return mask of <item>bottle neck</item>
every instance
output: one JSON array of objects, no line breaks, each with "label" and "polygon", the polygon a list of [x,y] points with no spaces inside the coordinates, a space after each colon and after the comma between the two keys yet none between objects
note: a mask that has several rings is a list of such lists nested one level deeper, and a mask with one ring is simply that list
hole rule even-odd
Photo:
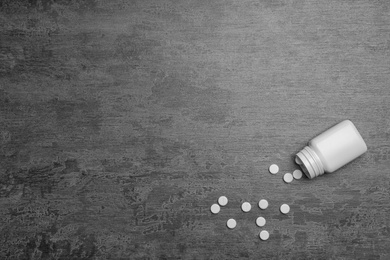
[{"label": "bottle neck", "polygon": [[324,167],[321,161],[321,160],[317,154],[313,149],[308,146],[307,146],[299,152],[296,156],[296,161],[301,167],[304,172],[309,179],[312,179],[320,175],[324,174]]}]

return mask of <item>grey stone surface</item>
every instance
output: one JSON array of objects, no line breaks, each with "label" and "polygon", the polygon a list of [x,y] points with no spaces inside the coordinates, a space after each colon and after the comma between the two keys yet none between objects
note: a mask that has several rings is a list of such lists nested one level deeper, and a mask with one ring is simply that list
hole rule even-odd
[{"label": "grey stone surface", "polygon": [[[76,0],[72,1],[36,0],[0,0],[0,259],[334,259],[390,259],[390,85],[390,1],[336,1],[255,0],[177,1],[161,0],[125,1]],[[367,153],[337,172],[309,180],[305,178],[287,185],[282,180],[283,174],[297,169],[292,158],[311,138],[344,119],[352,119],[370,148]],[[270,239],[261,242],[255,220],[260,215],[266,217]],[[212,215],[208,209],[222,195],[228,196],[229,204],[217,215]],[[262,198],[269,200],[269,207],[262,212],[254,205]],[[239,209],[243,201],[252,202],[253,210],[244,214]],[[268,166],[274,162],[280,166],[279,175],[268,174]],[[289,204],[292,211],[283,216],[278,209],[283,202]],[[236,218],[238,225],[234,230],[226,229],[226,220]]]}]

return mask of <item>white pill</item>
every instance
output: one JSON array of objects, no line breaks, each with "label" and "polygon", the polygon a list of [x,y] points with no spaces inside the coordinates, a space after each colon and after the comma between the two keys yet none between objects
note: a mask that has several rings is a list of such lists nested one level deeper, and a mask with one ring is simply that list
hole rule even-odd
[{"label": "white pill", "polygon": [[251,209],[251,204],[248,202],[244,202],[241,207],[242,211],[247,212],[249,212]]},{"label": "white pill", "polygon": [[281,213],[285,214],[289,213],[290,209],[289,205],[285,204],[282,204],[280,207],[280,209]]},{"label": "white pill", "polygon": [[264,199],[260,200],[258,204],[259,206],[259,208],[264,209],[266,209],[268,206],[268,201]]},{"label": "white pill", "polygon": [[261,217],[258,217],[256,220],[256,222],[257,226],[262,227],[266,224],[266,222],[265,218]]},{"label": "white pill", "polygon": [[213,204],[210,209],[213,214],[216,214],[220,212],[220,206],[217,204]]},{"label": "white pill", "polygon": [[294,170],[293,173],[293,177],[298,180],[302,178],[302,171],[300,170]]},{"label": "white pill", "polygon": [[279,169],[278,165],[274,164],[273,164],[269,167],[269,171],[271,174],[275,174],[278,173]]},{"label": "white pill", "polygon": [[293,175],[291,173],[287,173],[283,176],[283,180],[287,183],[291,183],[293,180]]},{"label": "white pill", "polygon": [[227,222],[227,227],[231,229],[235,228],[237,224],[236,220],[234,219],[229,219]]},{"label": "white pill", "polygon": [[221,196],[220,198],[219,196],[218,202],[220,206],[226,206],[228,202],[228,200],[226,196]]},{"label": "white pill", "polygon": [[269,237],[269,232],[265,230],[264,230],[260,232],[260,236],[259,234],[261,240],[267,240]]},{"label": "white pill", "polygon": [[300,165],[301,164],[302,164],[301,160],[297,157],[295,157],[295,163]]}]

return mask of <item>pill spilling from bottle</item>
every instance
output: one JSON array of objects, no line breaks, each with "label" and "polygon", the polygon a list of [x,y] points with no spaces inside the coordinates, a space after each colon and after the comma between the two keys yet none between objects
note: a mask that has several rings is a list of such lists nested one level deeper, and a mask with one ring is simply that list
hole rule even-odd
[{"label": "pill spilling from bottle", "polygon": [[345,120],[332,127],[310,141],[306,147],[296,154],[295,162],[301,167],[306,176],[310,179],[312,179],[325,173],[331,173],[335,171],[358,157],[367,151],[367,146],[365,142],[355,126],[350,120]]},{"label": "pill spilling from bottle", "polygon": [[[332,172],[338,169],[353,160],[367,151],[367,147],[359,132],[351,121],[345,120],[329,129],[310,141],[306,147],[296,154],[295,163],[299,165],[301,169],[296,169],[291,173],[286,171],[282,177],[283,181],[288,184],[296,180],[300,180],[305,174],[310,180],[327,172]],[[217,203],[213,204],[209,210],[214,214],[219,214],[222,207],[226,207],[229,199],[225,196],[220,196]],[[279,212],[287,217],[291,216],[291,210],[290,205],[284,203],[279,206]],[[266,226],[267,221],[264,216],[258,216],[255,220],[256,226],[261,228]],[[269,173],[276,176],[280,170],[279,166],[273,162],[268,168]],[[252,210],[251,202],[245,201],[240,206],[242,212],[247,213]],[[267,230],[261,230],[258,234],[259,238],[264,241],[270,239],[270,232]],[[257,204],[260,210],[264,210],[268,208],[270,203],[265,199],[260,199]],[[225,225],[230,229],[235,229],[238,224],[235,218],[229,218]]]}]

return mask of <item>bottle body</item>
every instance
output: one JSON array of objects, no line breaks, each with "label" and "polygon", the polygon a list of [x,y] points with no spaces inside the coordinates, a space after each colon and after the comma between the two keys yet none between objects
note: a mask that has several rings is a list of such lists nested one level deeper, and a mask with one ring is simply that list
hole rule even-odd
[{"label": "bottle body", "polygon": [[329,129],[311,140],[305,148],[296,155],[296,162],[300,165],[307,177],[311,179],[327,172],[330,173],[335,171],[353,160],[367,151],[367,147],[363,139],[353,123],[349,120],[345,120]]}]

